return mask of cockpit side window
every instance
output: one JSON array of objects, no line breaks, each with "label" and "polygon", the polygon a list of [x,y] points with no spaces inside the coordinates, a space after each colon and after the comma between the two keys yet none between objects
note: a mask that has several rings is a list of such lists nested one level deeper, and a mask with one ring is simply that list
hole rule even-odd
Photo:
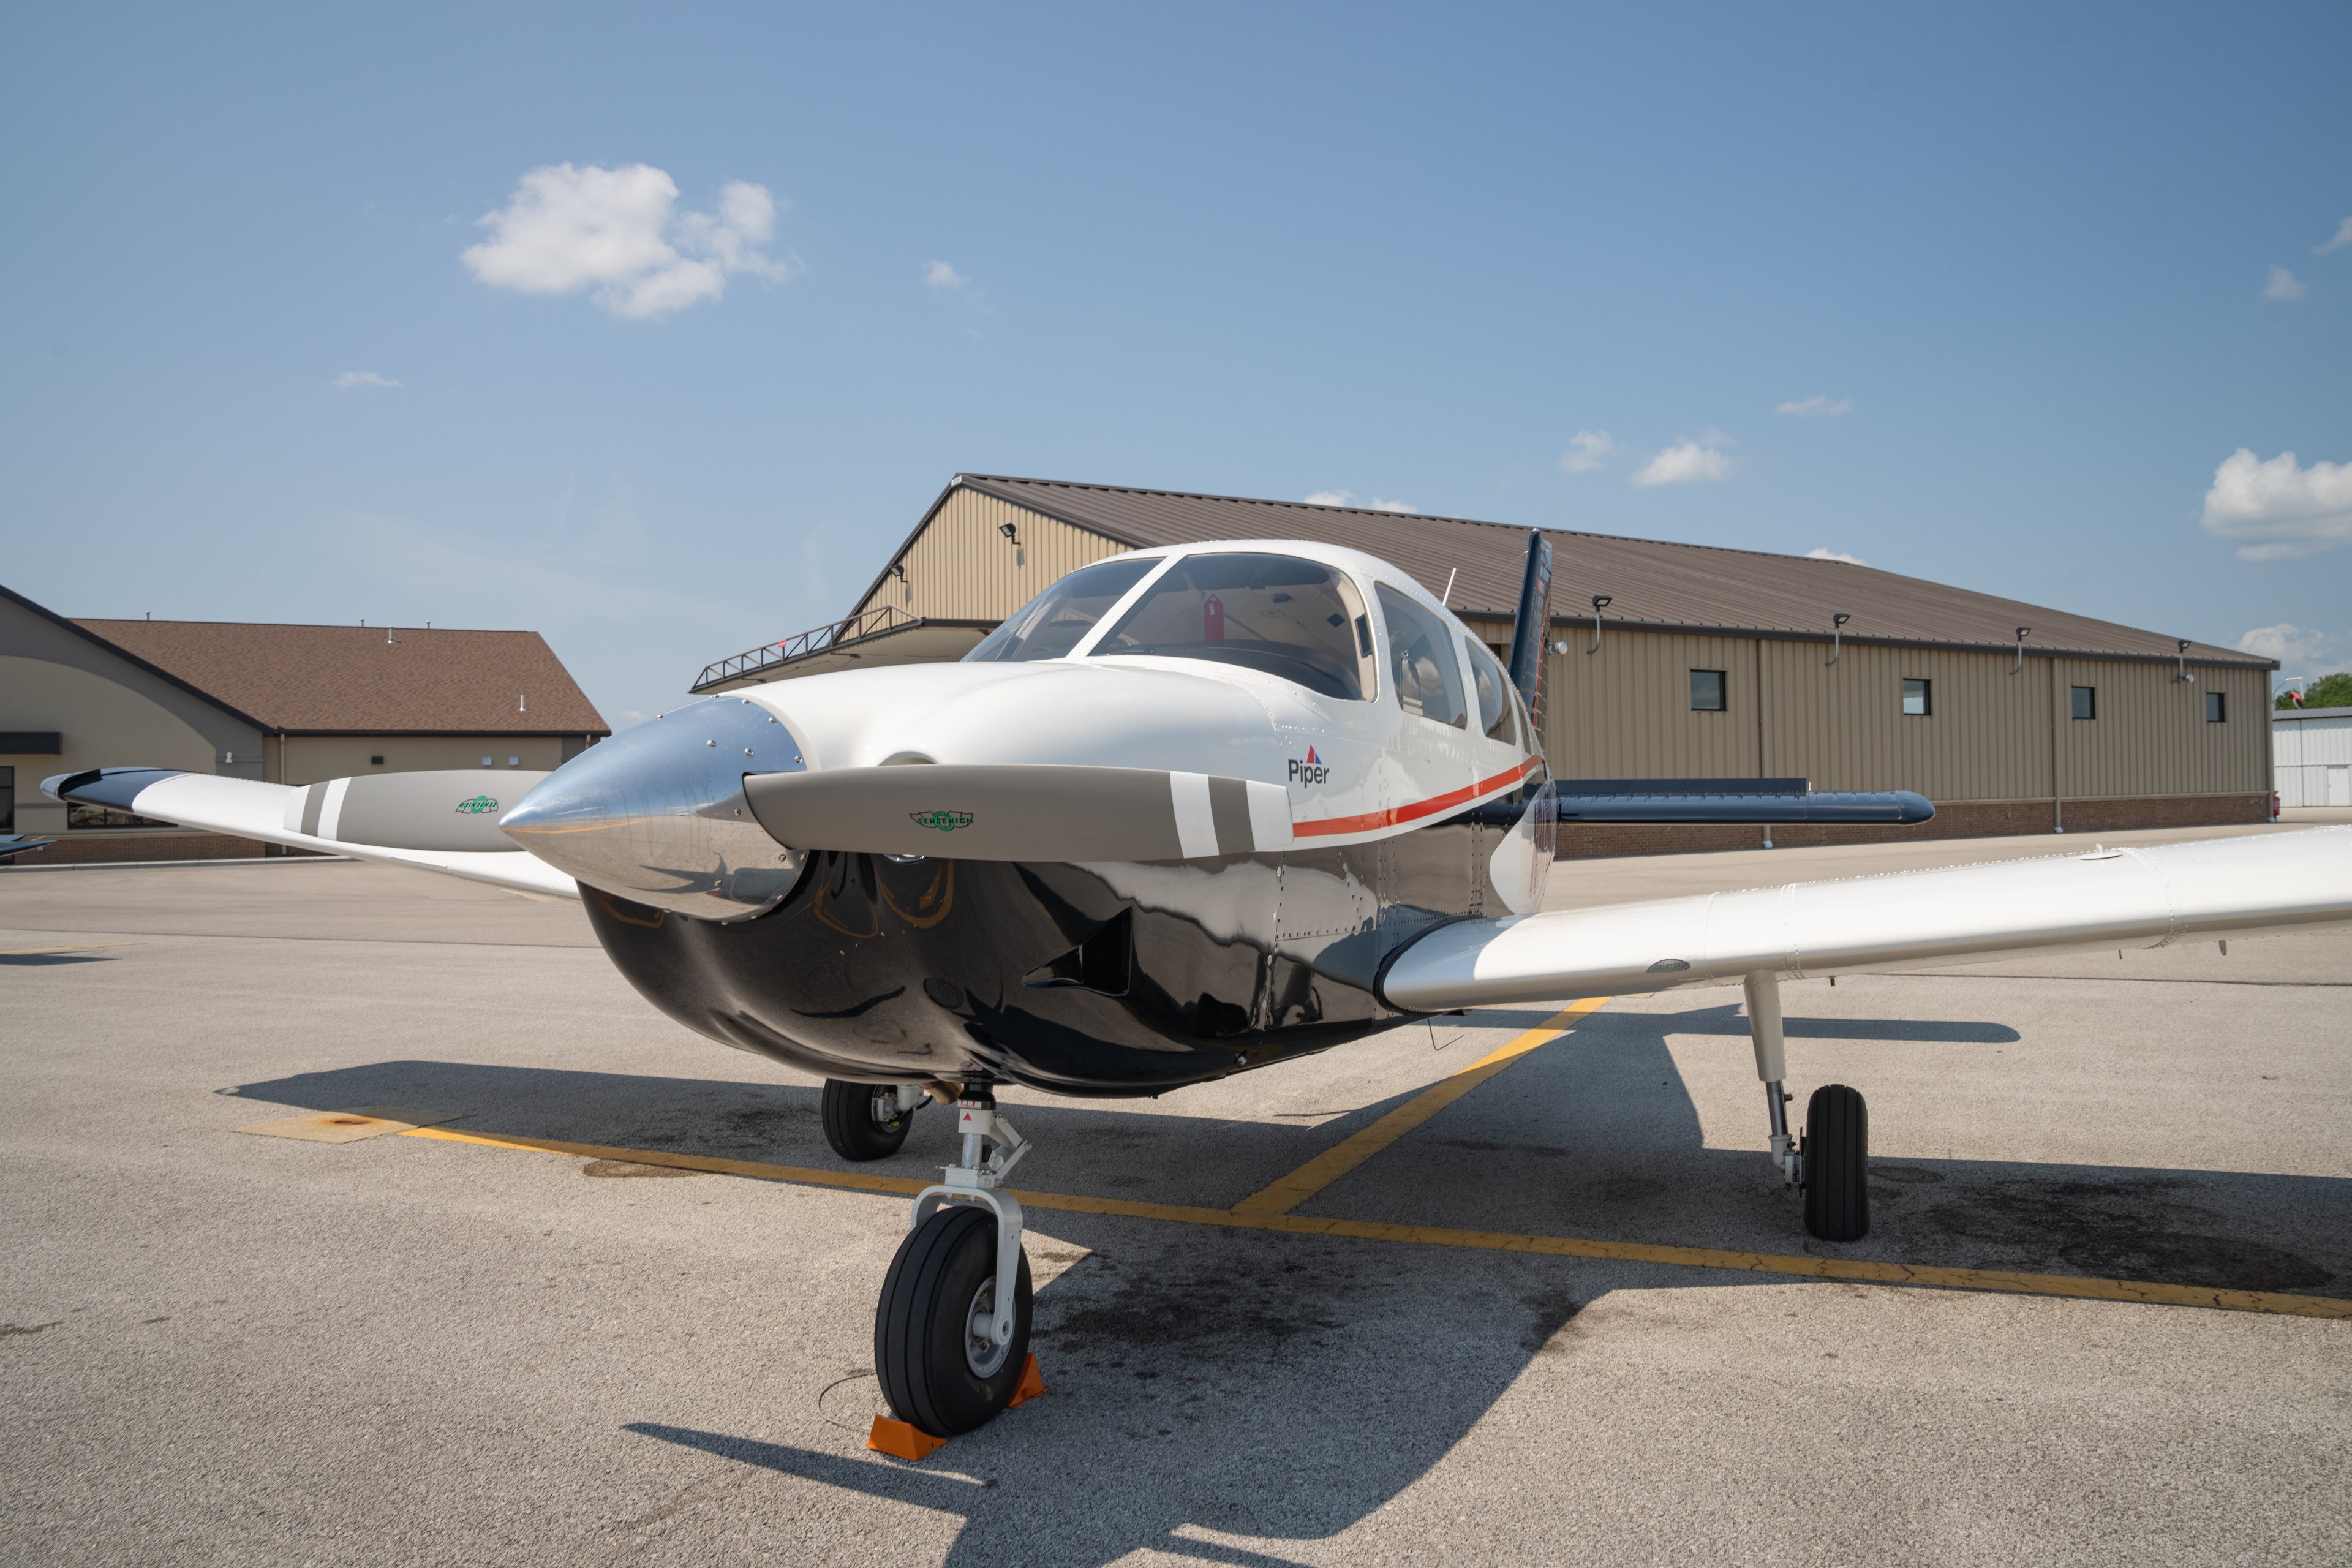
[{"label": "cockpit side window", "polygon": [[1508,697],[1508,684],[1491,651],[1476,639],[1466,637],[1463,640],[1471,665],[1480,721],[1487,737],[1513,744],[1516,741],[1514,707]]},{"label": "cockpit side window", "polygon": [[1387,623],[1390,643],[1389,671],[1400,702],[1407,712],[1458,728],[1466,728],[1466,713],[1457,659],[1445,628],[1438,616],[1383,583],[1374,585]]},{"label": "cockpit side window", "polygon": [[1033,661],[1065,658],[1090,632],[1100,617],[1158,563],[1157,558],[1117,558],[1081,568],[1057,581],[1004,621],[964,657],[964,661]]},{"label": "cockpit side window", "polygon": [[1232,552],[1188,555],[1176,562],[1092,648],[1092,657],[1155,656],[1202,659],[1240,666],[1292,681],[1327,697],[1367,700],[1375,688],[1370,625],[1351,580],[1340,570],[1314,561],[1266,553]]}]

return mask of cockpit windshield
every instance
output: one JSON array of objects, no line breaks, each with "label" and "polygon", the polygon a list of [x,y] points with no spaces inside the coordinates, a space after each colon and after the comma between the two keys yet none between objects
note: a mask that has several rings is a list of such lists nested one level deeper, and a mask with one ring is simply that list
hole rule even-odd
[{"label": "cockpit windshield", "polygon": [[1188,555],[1176,562],[1092,650],[1096,657],[1151,655],[1223,662],[1274,675],[1326,696],[1358,700],[1369,699],[1374,686],[1371,629],[1353,584],[1341,570],[1313,561],[1267,553],[1234,552]]},{"label": "cockpit windshield", "polygon": [[1154,559],[1115,558],[1087,566],[1063,577],[1016,612],[963,657],[965,661],[1034,661],[1065,658],[1089,633],[1102,616],[1158,563]]}]

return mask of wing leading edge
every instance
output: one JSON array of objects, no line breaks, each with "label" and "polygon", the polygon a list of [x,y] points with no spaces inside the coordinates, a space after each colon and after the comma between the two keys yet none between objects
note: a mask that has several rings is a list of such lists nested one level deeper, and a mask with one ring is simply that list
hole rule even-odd
[{"label": "wing leading edge", "polygon": [[[150,768],[113,768],[51,777],[41,787],[51,798],[120,810],[175,825],[447,874],[520,891],[577,900],[579,888],[571,877],[503,839],[495,826],[503,811],[544,773],[404,773],[295,786]],[[485,784],[512,797],[502,804],[484,793]]]},{"label": "wing leading edge", "polygon": [[2200,842],[2150,848],[2104,848],[2083,854],[1449,924],[1436,928],[1391,957],[1378,984],[1383,999],[1402,1009],[1426,1011],[1730,984],[1761,972],[1793,980],[1826,974],[1941,967],[2021,953],[2160,947],[2190,937],[2270,933],[2352,922],[2352,826]]}]

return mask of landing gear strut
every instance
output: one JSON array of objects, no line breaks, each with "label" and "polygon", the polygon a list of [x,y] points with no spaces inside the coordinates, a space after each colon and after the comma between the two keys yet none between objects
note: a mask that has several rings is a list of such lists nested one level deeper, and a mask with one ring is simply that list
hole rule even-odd
[{"label": "landing gear strut", "polygon": [[897,1152],[907,1138],[914,1110],[926,1098],[919,1085],[874,1085],[826,1079],[821,1095],[821,1118],[827,1143],[839,1157],[849,1162],[866,1162],[885,1158]]},{"label": "landing gear strut", "polygon": [[1023,1210],[1000,1184],[1030,1145],[997,1113],[988,1081],[969,1079],[956,1107],[962,1142],[961,1163],[944,1170],[945,1182],[924,1189],[914,1200],[909,1232],[895,1256],[877,1304],[875,1332],[876,1363],[883,1392],[897,1417],[941,1438],[974,1429],[1003,1409],[1017,1389],[1024,1368],[1031,1325],[1032,1283],[1022,1245]]},{"label": "landing gear strut", "polygon": [[1861,1092],[1843,1085],[1822,1085],[1810,1098],[1803,1137],[1792,1142],[1786,1120],[1785,1062],[1783,1023],[1777,976],[1768,970],[1746,974],[1744,987],[1759,1076],[1767,1090],[1772,1158],[1788,1185],[1803,1190],[1805,1227],[1814,1237],[1835,1242],[1859,1241],[1868,1231],[1867,1111]]}]

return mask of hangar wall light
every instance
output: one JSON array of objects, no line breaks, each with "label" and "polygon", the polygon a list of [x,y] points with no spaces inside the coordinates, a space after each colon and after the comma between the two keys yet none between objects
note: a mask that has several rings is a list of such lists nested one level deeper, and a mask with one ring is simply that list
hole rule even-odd
[{"label": "hangar wall light", "polygon": [[2011,672],[2013,676],[2021,670],[2022,656],[2022,644],[2031,634],[2031,627],[2020,626],[2015,629],[2017,647],[2016,652],[2016,660]]},{"label": "hangar wall light", "polygon": [[1825,663],[1824,668],[1836,665],[1842,656],[1842,629],[1853,618],[1849,613],[1838,613],[1833,616],[1833,649],[1832,658]]},{"label": "hangar wall light", "polygon": [[1594,595],[1591,599],[1595,624],[1593,644],[1586,651],[1588,655],[1597,653],[1601,646],[1602,613],[1612,601],[1612,596],[1605,594]]}]

